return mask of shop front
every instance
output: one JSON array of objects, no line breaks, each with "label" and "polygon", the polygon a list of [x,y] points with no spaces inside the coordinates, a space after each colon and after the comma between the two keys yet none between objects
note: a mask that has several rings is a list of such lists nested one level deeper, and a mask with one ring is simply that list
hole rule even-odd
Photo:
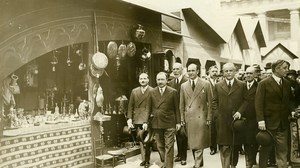
[{"label": "shop front", "polygon": [[[162,42],[161,13],[156,9],[141,7],[140,5],[122,1],[101,1],[89,0],[84,2],[75,0],[58,2],[49,0],[42,3],[33,0],[24,2],[14,1],[1,2],[1,10],[10,15],[0,16],[1,20],[0,65],[0,80],[3,81],[0,98],[2,113],[0,125],[1,125],[0,167],[17,167],[21,166],[30,167],[81,167],[93,164],[93,139],[101,137],[104,142],[109,142],[110,146],[121,147],[126,138],[121,132],[126,122],[126,103],[133,88],[138,86],[138,75],[142,72],[148,73],[153,87],[155,74],[158,70],[153,60],[160,55],[154,53],[162,50]],[[104,122],[103,127],[99,127],[99,122],[93,118],[98,113],[109,117],[110,121]],[[171,17],[175,16],[167,14]]]}]

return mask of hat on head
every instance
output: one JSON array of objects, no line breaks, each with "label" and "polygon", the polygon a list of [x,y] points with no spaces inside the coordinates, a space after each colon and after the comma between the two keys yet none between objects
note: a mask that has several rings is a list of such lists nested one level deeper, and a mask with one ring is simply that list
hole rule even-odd
[{"label": "hat on head", "polygon": [[273,64],[270,62],[269,62],[267,63],[266,64],[264,68],[265,70],[270,69],[272,69],[271,65]]},{"label": "hat on head", "polygon": [[297,76],[296,70],[290,69],[287,74],[288,75],[292,75]]},{"label": "hat on head", "polygon": [[244,130],[245,126],[245,118],[240,118],[242,119],[233,120],[232,123],[232,127],[233,131],[238,132],[240,132]]},{"label": "hat on head", "polygon": [[273,136],[269,130],[262,130],[258,132],[256,136],[256,140],[259,145],[264,146],[269,146],[274,140]]},{"label": "hat on head", "polygon": [[262,71],[260,67],[261,66],[257,64],[253,64],[252,67],[255,67],[253,68],[257,71]]}]

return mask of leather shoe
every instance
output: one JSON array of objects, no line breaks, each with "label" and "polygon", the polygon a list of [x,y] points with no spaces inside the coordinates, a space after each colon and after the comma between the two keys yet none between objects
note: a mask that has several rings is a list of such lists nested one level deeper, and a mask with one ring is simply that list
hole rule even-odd
[{"label": "leather shoe", "polygon": [[151,167],[150,166],[150,163],[149,162],[145,162],[145,163],[144,167],[147,168]]},{"label": "leather shoe", "polygon": [[142,161],[140,164],[140,166],[145,166],[146,162],[147,161]]},{"label": "leather shoe", "polygon": [[176,157],[174,161],[176,162],[180,162],[181,160],[181,158],[180,157]]},{"label": "leather shoe", "polygon": [[212,150],[210,153],[210,155],[212,155],[216,154],[216,150]]},{"label": "leather shoe", "polygon": [[181,160],[181,165],[186,165],[188,163],[184,160]]}]

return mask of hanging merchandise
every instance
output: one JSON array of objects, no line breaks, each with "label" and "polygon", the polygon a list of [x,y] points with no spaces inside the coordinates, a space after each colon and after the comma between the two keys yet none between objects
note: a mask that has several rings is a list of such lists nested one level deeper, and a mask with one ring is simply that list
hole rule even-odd
[{"label": "hanging merchandise", "polygon": [[104,53],[98,52],[96,53],[92,56],[91,63],[92,63],[90,67],[91,73],[94,77],[98,78],[103,75],[104,70],[107,66],[108,65],[108,61],[107,57]]},{"label": "hanging merchandise", "polygon": [[107,54],[110,59],[113,59],[117,57],[118,53],[118,47],[116,42],[112,41],[111,40],[108,44],[107,49]]},{"label": "hanging merchandise", "polygon": [[81,58],[81,62],[80,62],[78,67],[79,69],[80,70],[84,70],[86,67],[86,65],[83,61],[83,57],[82,50],[83,46],[81,43],[81,49],[76,51],[76,54],[80,56]]},{"label": "hanging merchandise", "polygon": [[142,50],[141,60],[143,61],[147,61],[150,60],[151,56],[151,55],[150,51],[146,48],[144,47]]},{"label": "hanging merchandise", "polygon": [[68,51],[67,60],[66,64],[67,62],[68,66],[71,66],[72,60],[71,62],[70,55],[70,46],[68,46]]},{"label": "hanging merchandise", "polygon": [[51,62],[52,66],[52,70],[54,73],[56,69],[55,65],[56,66],[57,63],[58,65],[58,60],[55,53],[56,53],[55,49],[53,52],[53,58]]},{"label": "hanging merchandise", "polygon": [[119,46],[118,51],[118,55],[121,59],[125,57],[126,55],[126,45],[122,42],[123,43]]},{"label": "hanging merchandise", "polygon": [[100,84],[95,84],[93,89],[94,97],[96,104],[98,107],[103,108],[103,104],[104,100],[103,91],[102,86],[101,88]]},{"label": "hanging merchandise", "polygon": [[164,59],[164,71],[169,72],[169,63],[167,59]]},{"label": "hanging merchandise", "polygon": [[128,44],[127,45],[126,51],[127,49],[127,54],[129,57],[133,57],[135,55],[136,51],[136,47],[134,43],[132,42],[131,42]]}]

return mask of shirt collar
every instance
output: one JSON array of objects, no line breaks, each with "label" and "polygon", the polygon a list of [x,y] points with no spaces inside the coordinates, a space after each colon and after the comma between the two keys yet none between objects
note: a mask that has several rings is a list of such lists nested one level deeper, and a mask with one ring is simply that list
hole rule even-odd
[{"label": "shirt collar", "polygon": [[234,82],[234,78],[230,80],[225,79],[226,81],[227,86],[230,81],[231,85],[232,86]]},{"label": "shirt collar", "polygon": [[159,86],[159,89],[162,89],[163,93],[165,91],[166,87],[165,85],[164,87],[160,88]]},{"label": "shirt collar", "polygon": [[190,79],[191,85],[192,83],[193,80],[196,86],[198,79],[198,78],[197,76],[194,80]]},{"label": "shirt collar", "polygon": [[148,85],[144,87],[140,86],[142,87],[140,87],[143,94],[145,94],[143,93],[147,90],[148,86]]},{"label": "shirt collar", "polygon": [[181,75],[177,78],[179,83],[180,83],[181,79],[182,81],[183,75]]},{"label": "shirt collar", "polygon": [[254,80],[250,82],[247,82],[247,86],[248,85],[250,84],[250,88],[252,86],[255,80]]},{"label": "shirt collar", "polygon": [[280,84],[280,82],[282,79],[273,74],[272,75],[272,76],[277,83]]}]

